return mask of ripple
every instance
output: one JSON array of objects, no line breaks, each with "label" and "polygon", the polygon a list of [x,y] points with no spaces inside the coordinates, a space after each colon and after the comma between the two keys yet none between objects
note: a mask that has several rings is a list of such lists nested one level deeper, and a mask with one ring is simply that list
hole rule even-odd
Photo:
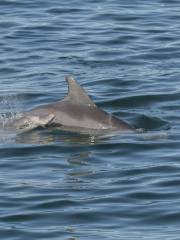
[{"label": "ripple", "polygon": [[[179,1],[156,1],[128,0],[123,2],[115,0],[107,1],[88,0],[50,1],[35,0],[23,2],[18,0],[0,0],[1,21],[0,25],[1,41],[0,78],[0,120],[1,124],[0,137],[0,235],[2,239],[104,239],[143,239],[178,239],[180,214],[179,201],[180,194],[179,187],[179,144],[180,140],[179,113],[179,24]],[[65,132],[51,127],[44,129],[40,128],[25,134],[5,134],[2,122],[22,112],[47,103],[62,99],[68,89],[63,77],[72,73],[100,107],[137,127],[146,129],[145,133],[120,134],[101,136]]]}]

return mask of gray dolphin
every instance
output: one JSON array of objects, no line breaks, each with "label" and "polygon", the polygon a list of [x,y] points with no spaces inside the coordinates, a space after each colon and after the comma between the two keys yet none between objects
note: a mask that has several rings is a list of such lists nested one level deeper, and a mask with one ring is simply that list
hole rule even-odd
[{"label": "gray dolphin", "polygon": [[135,131],[135,129],[125,122],[121,120],[116,117],[111,115],[99,108],[95,104],[86,93],[84,89],[76,82],[72,76],[67,76],[66,80],[68,84],[68,94],[63,100],[52,103],[35,108],[29,112],[25,112],[21,118],[15,120],[12,124],[15,129],[24,131],[33,129],[40,126],[45,127],[49,125],[59,126],[61,129],[71,131],[89,132],[94,131],[93,132],[110,130],[111,131]]}]

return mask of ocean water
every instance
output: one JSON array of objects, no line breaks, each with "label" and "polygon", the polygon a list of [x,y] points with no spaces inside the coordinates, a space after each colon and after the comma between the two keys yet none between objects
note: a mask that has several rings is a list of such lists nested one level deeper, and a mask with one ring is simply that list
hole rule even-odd
[{"label": "ocean water", "polygon": [[[154,0],[148,1],[132,0],[70,0],[66,1],[52,0],[0,0],[0,120],[1,124],[0,135],[0,239],[13,240],[55,240],[59,239],[74,240],[134,239],[161,240],[180,240],[180,81],[180,0]],[[135,127],[146,129],[145,133],[137,134],[120,134],[109,136],[97,136],[66,132],[51,128],[35,130],[31,132],[18,135],[14,133],[4,134],[3,127],[7,120],[14,118],[23,111],[61,99],[67,94],[67,87],[64,77],[71,73],[86,90],[98,106],[128,122]]]}]

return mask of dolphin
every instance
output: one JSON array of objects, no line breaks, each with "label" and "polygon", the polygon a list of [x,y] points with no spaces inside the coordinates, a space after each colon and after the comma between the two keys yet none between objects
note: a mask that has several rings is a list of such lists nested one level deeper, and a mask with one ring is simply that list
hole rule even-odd
[{"label": "dolphin", "polygon": [[107,131],[135,131],[135,128],[134,128],[124,121],[106,112],[98,107],[91,99],[84,90],[77,82],[72,76],[68,76],[65,78],[68,84],[68,94],[62,100],[52,103],[40,106],[35,108],[28,112],[24,112],[22,117],[12,122],[12,126],[17,130],[28,131],[38,127],[42,127],[53,126],[59,127],[64,130],[70,131],[85,132],[90,132]]},{"label": "dolphin", "polygon": [[54,118],[55,117],[54,114],[47,114],[43,116],[42,115],[28,114],[24,114],[26,115],[22,117],[13,121],[13,128],[17,129],[15,130],[20,130],[22,132],[34,129],[38,127],[46,127]]}]

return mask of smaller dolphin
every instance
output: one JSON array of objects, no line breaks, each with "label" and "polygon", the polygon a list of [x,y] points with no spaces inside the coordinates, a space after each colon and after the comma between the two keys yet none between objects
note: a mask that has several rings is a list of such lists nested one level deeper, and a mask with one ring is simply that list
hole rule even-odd
[{"label": "smaller dolphin", "polygon": [[39,127],[39,126],[44,127],[51,125],[59,126],[61,129],[71,131],[85,132],[89,133],[92,131],[94,132],[110,130],[111,131],[135,131],[135,129],[125,122],[116,117],[111,115],[99,108],[95,104],[86,93],[84,89],[76,82],[72,76],[67,76],[66,80],[68,84],[68,93],[66,97],[62,100],[35,108],[29,112],[25,112],[21,118],[15,120],[12,124],[13,127],[18,130],[27,131]]},{"label": "smaller dolphin", "polygon": [[49,115],[42,116],[36,115],[28,115],[24,116],[19,119],[14,120],[13,125],[14,128],[18,130],[26,131],[42,126],[40,127],[44,127],[48,125],[53,120],[55,116],[53,114],[49,114]]}]

